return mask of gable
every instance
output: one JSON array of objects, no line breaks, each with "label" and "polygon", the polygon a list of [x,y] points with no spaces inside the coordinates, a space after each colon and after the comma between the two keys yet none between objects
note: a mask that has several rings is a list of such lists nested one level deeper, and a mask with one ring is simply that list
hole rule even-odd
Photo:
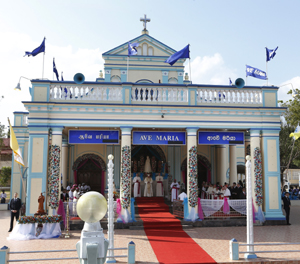
[{"label": "gable", "polygon": [[138,52],[137,56],[165,57],[169,57],[177,51],[150,36],[146,34],[144,34],[140,36],[126,42],[121,45],[102,54],[103,56],[108,55],[123,56],[127,56],[128,52],[128,42],[134,43],[137,42],[139,43]]}]

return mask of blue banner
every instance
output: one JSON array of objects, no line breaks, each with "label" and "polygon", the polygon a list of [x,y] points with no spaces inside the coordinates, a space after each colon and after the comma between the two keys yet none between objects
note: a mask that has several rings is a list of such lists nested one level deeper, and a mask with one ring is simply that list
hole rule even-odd
[{"label": "blue banner", "polygon": [[107,130],[109,131],[97,130],[69,130],[69,144],[119,144],[119,131],[113,131]]},{"label": "blue banner", "polygon": [[266,72],[260,70],[256,68],[246,65],[246,77],[248,76],[252,76],[252,77],[261,79],[266,80],[267,80],[267,77]]},{"label": "blue banner", "polygon": [[186,132],[174,132],[154,131],[133,131],[133,145],[185,145],[186,143]]},{"label": "blue banner", "polygon": [[227,132],[223,131],[219,132],[213,131],[211,132],[198,132],[198,144],[213,145],[243,145],[244,143],[244,133],[242,132]]}]

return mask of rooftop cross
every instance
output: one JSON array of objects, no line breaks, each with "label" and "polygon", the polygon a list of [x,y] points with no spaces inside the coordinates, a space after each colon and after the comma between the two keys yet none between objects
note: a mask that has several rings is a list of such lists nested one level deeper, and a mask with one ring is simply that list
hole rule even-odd
[{"label": "rooftop cross", "polygon": [[145,13],[144,18],[139,18],[141,19],[139,20],[143,22],[144,30],[146,31],[147,30],[146,27],[146,23],[149,22],[150,22],[150,18],[147,18],[146,14]]}]

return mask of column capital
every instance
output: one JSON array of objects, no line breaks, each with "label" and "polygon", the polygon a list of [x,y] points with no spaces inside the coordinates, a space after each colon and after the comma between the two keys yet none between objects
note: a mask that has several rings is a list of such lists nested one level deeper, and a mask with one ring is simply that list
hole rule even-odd
[{"label": "column capital", "polygon": [[250,137],[260,137],[260,132],[262,131],[255,129],[250,129]]},{"label": "column capital", "polygon": [[121,134],[122,136],[131,135],[131,132],[133,127],[131,126],[122,126],[120,127],[121,131]]},{"label": "column capital", "polygon": [[197,127],[186,127],[187,135],[190,136],[197,136],[197,132],[199,128]]}]

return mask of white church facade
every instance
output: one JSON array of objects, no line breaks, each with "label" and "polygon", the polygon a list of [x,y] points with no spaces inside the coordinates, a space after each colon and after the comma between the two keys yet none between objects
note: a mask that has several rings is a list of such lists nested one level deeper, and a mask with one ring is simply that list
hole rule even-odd
[{"label": "white church facade", "polygon": [[[246,86],[242,88],[226,85],[208,85],[191,83],[184,67],[185,59],[180,59],[172,66],[163,62],[176,51],[149,35],[145,27],[141,35],[129,41],[139,43],[138,54],[130,57],[127,69],[128,41],[104,53],[104,70],[95,81],[86,81],[81,84],[71,81],[32,80],[31,101],[23,102],[28,112],[14,112],[14,129],[26,164],[28,168],[24,174],[27,192],[26,203],[26,215],[33,215],[37,209],[37,199],[43,191],[46,195],[45,205],[50,211],[49,202],[55,207],[63,185],[64,189],[68,184],[83,183],[90,184],[91,188],[104,194],[107,187],[107,167],[109,154],[114,154],[114,182],[120,193],[123,209],[128,209],[131,195],[132,178],[136,173],[143,174],[143,167],[146,157],[150,156],[153,177],[159,174],[165,177],[171,176],[178,181],[185,183],[188,197],[192,191],[189,178],[191,166],[197,169],[196,184],[200,188],[203,181],[222,184],[238,182],[239,176],[245,173],[245,155],[250,154],[254,165],[253,155],[256,147],[262,151],[263,201],[262,208],[267,220],[285,220],[281,209],[279,143],[280,117],[284,109],[278,107],[277,100],[278,87],[270,86]],[[17,166],[13,161],[11,192],[19,192],[24,202],[25,196],[22,187],[21,175]],[[192,150],[196,151],[195,165],[191,165]]]}]

